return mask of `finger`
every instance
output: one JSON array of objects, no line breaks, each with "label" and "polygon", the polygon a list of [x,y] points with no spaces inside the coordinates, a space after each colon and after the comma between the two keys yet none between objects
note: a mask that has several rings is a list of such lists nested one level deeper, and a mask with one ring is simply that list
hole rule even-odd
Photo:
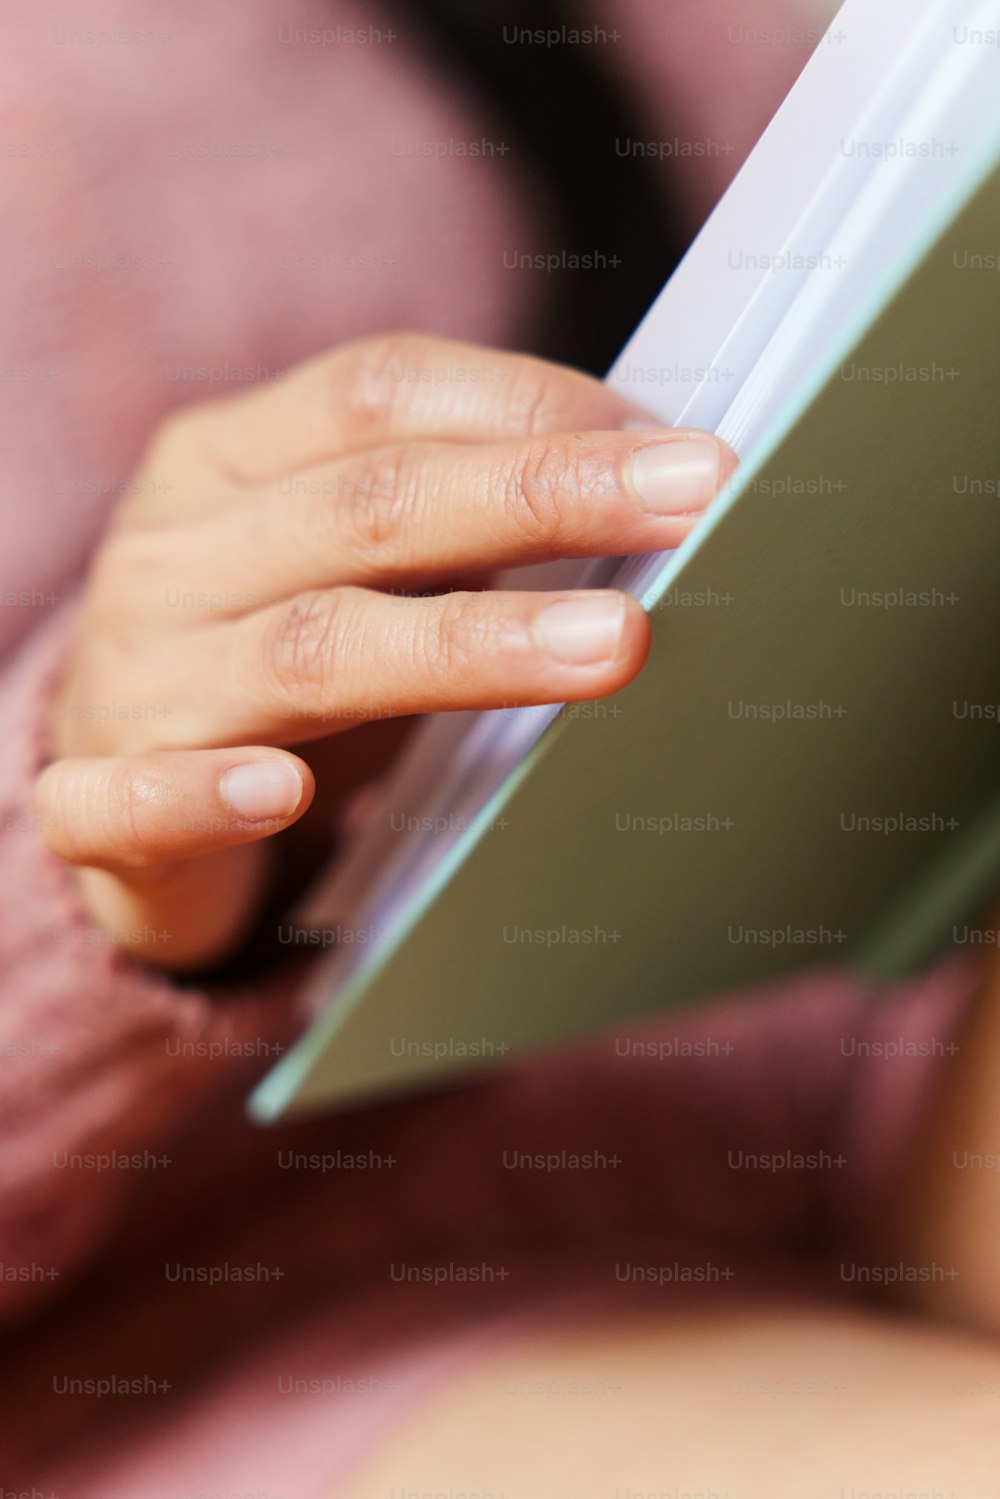
[{"label": "finger", "polygon": [[737,465],[735,455],[715,436],[680,429],[642,434],[615,432],[560,434],[500,444],[468,446],[415,443],[354,456],[288,481],[255,506],[231,512],[209,523],[198,552],[185,552],[183,576],[192,604],[186,617],[245,612],[264,601],[337,585],[425,587],[445,577],[552,559],[640,553],[676,547]]},{"label": "finger", "polygon": [[615,591],[576,591],[567,593],[467,592],[415,598],[344,588],[311,593],[200,633],[198,651],[183,653],[188,678],[177,690],[186,711],[171,718],[168,733],[183,735],[186,742],[223,744],[251,739],[292,744],[373,720],[438,710],[472,709],[596,698],[619,689],[638,671],[648,650],[649,624],[637,601]]},{"label": "finger", "polygon": [[313,801],[314,781],[307,764],[290,755],[270,749],[244,748],[226,751],[151,753],[128,758],[68,759],[50,764],[35,783],[38,824],[50,849],[75,865],[86,905],[97,925],[83,929],[67,928],[67,939],[98,940],[170,971],[188,971],[214,962],[239,946],[255,916],[267,874],[268,836],[293,824]]},{"label": "finger", "polygon": [[336,456],[418,438],[441,441],[492,442],[560,430],[616,428],[647,415],[600,382],[577,371],[528,357],[416,334],[400,334],[346,344],[299,367],[275,381],[213,407],[206,417],[212,450],[222,469],[248,483],[258,483],[326,462]]},{"label": "finger", "polygon": [[40,774],[35,787],[36,812],[47,847],[68,862],[148,878],[167,866],[263,839],[295,822],[308,808],[315,790],[312,773],[303,761],[278,749],[242,748],[226,750],[153,752],[125,757],[70,758],[53,762]]}]

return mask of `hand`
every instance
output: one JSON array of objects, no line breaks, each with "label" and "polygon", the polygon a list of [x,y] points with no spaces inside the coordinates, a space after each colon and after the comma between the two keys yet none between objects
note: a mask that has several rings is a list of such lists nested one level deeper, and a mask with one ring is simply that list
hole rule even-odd
[{"label": "hand", "polygon": [[[374,775],[398,744],[404,716],[434,711],[596,698],[618,690],[639,670],[648,649],[648,623],[639,605],[618,592],[540,593],[453,588],[499,568],[544,559],[651,551],[676,545],[736,464],[728,448],[706,435],[659,429],[602,384],[562,367],[415,335],[346,345],[255,391],[182,411],[163,425],[93,562],[73,660],[53,706],[52,762],[38,780],[36,806],[51,849],[79,867],[84,897],[96,922],[148,961],[177,971],[209,964],[239,947],[266,892],[309,843],[329,845],[330,810]],[[325,804],[310,811],[319,767]],[[282,747],[320,741],[297,756]]]}]

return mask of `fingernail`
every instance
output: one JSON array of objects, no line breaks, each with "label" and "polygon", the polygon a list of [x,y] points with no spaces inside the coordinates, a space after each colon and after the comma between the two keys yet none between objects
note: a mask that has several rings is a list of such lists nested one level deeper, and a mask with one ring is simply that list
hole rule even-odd
[{"label": "fingernail", "polygon": [[627,479],[642,507],[658,515],[677,515],[702,510],[715,495],[719,486],[721,450],[710,438],[698,438],[678,439],[646,446],[634,452],[627,467]]},{"label": "fingernail", "polygon": [[297,809],[302,796],[302,780],[295,768],[286,761],[248,762],[225,771],[219,783],[219,795],[238,815],[249,820],[264,820],[288,817]]},{"label": "fingernail", "polygon": [[593,665],[612,658],[617,654],[625,621],[624,601],[620,595],[595,593],[578,599],[560,601],[548,606],[535,618],[535,628],[542,648],[557,661],[574,665]]}]

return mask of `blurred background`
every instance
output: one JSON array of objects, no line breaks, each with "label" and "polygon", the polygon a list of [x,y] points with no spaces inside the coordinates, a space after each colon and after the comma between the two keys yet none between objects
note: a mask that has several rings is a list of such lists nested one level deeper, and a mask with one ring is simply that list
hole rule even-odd
[{"label": "blurred background", "polygon": [[[599,373],[608,367],[754,144],[839,7],[839,0],[550,0],[395,0],[389,11],[422,36],[430,64],[449,76],[456,99],[469,92],[491,120],[491,142],[503,141],[502,159],[480,158],[480,178],[506,179],[508,165],[520,173],[519,189],[528,202],[542,253],[565,257],[539,278],[527,259],[504,258],[507,287],[516,286],[517,312],[526,320],[519,347]],[[572,32],[583,40],[540,43],[529,38]]]}]

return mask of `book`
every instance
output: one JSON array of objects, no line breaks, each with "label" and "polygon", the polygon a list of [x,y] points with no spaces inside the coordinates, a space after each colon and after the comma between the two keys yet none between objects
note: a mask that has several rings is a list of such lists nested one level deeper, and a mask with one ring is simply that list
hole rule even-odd
[{"label": "book", "polygon": [[251,1094],[250,1114],[261,1122],[434,1082],[589,1033],[608,1034],[640,1016],[816,964],[853,965],[877,982],[911,971],[969,926],[1000,873],[1000,586],[1000,117],[1000,0],[928,0],[917,15],[901,0],[847,0],[792,90],[607,378],[664,423],[714,430],[737,450],[742,466],[681,547],[671,553],[531,570],[535,586],[620,586],[651,614],[653,650],[638,678],[609,700],[428,718],[387,783],[366,830],[300,917],[332,949],[317,966],[303,1035]]}]

